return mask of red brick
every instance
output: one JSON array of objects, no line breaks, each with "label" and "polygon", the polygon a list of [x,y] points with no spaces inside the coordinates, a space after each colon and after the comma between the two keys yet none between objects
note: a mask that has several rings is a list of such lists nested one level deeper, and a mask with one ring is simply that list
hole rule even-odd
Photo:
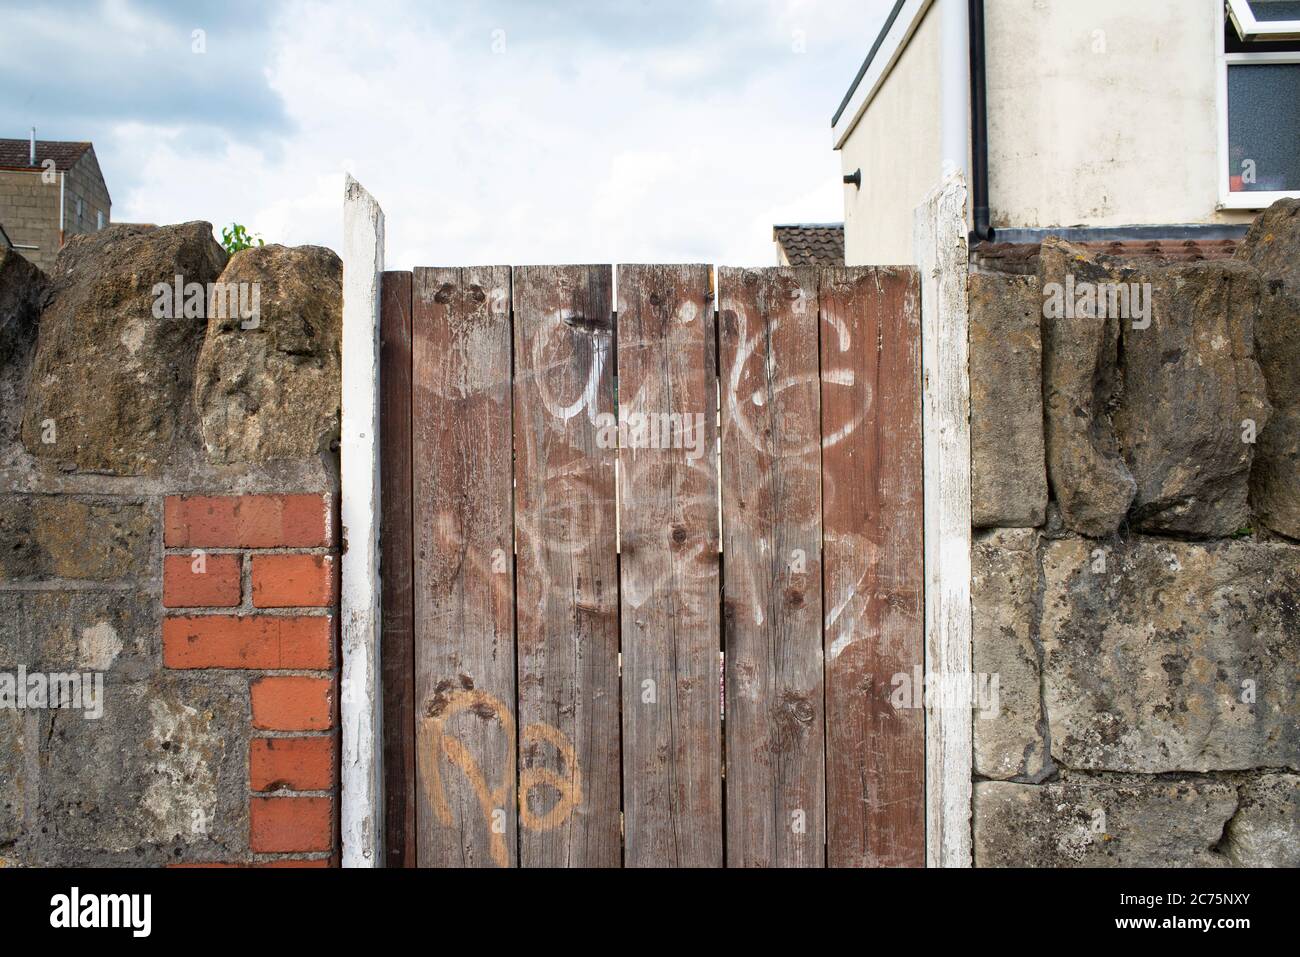
[{"label": "red brick", "polygon": [[163,594],[163,606],[170,608],[197,607],[236,607],[241,601],[241,555],[220,554],[202,556],[202,573],[193,571],[196,559],[189,555],[168,555],[164,557]]},{"label": "red brick", "polygon": [[255,853],[287,853],[331,850],[333,829],[332,799],[323,797],[253,797],[250,801],[250,847]]},{"label": "red brick", "polygon": [[266,670],[285,669],[318,670],[331,668],[332,662],[332,618],[326,616],[300,617],[206,615],[168,617],[163,622],[163,664],[169,668],[221,668]]},{"label": "red brick", "polygon": [[331,496],[323,494],[167,497],[164,507],[164,542],[169,547],[323,547],[333,544]]},{"label": "red brick", "polygon": [[332,606],[335,601],[335,563],[329,555],[272,554],[274,555],[254,555],[252,569],[252,589],[254,606],[263,608]]},{"label": "red brick", "polygon": [[254,791],[296,790],[300,791],[327,790],[333,787],[335,742],[332,737],[256,738],[250,742],[249,762],[250,766],[250,788]]},{"label": "red brick", "polygon": [[333,679],[295,676],[273,676],[260,679],[252,683],[251,694],[253,726],[260,730],[296,731],[313,730],[327,730],[333,726]]}]

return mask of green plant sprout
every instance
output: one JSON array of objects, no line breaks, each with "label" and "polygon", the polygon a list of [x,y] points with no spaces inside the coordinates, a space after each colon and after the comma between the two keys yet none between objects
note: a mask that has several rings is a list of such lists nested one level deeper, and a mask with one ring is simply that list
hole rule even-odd
[{"label": "green plant sprout", "polygon": [[237,252],[257,246],[265,246],[265,241],[258,235],[250,234],[243,225],[234,222],[230,226],[222,229],[222,238],[221,243],[229,256]]}]

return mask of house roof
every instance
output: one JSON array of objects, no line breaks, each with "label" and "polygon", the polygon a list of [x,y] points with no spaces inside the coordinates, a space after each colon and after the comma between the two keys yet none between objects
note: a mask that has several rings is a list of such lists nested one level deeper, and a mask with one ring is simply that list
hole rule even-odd
[{"label": "house roof", "polygon": [[[1233,259],[1239,241],[1235,239],[1187,239],[1167,240],[1151,239],[1122,241],[1118,240],[1078,242],[1074,244],[1095,253],[1125,258],[1161,262],[1191,262]],[[985,241],[977,244],[971,248],[971,260],[979,267],[999,272],[1030,275],[1037,271],[1041,242],[1003,243]]]},{"label": "house roof", "polygon": [[773,226],[773,239],[782,249],[791,266],[844,266],[844,227],[842,223],[829,224],[786,224]]},{"label": "house roof", "polygon": [[26,139],[0,139],[0,167],[15,169],[30,169],[40,167],[48,159],[53,159],[57,170],[65,171],[72,168],[92,146],[90,142],[36,141],[37,161],[34,168],[30,161],[30,141]]}]

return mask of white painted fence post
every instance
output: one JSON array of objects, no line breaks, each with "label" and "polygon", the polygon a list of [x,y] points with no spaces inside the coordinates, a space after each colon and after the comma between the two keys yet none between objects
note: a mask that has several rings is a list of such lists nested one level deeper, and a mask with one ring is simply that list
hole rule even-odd
[{"label": "white painted fence post", "polygon": [[915,212],[915,250],[922,281],[922,323],[926,673],[926,849],[928,866],[969,867],[972,862],[971,814],[973,757],[971,616],[970,595],[971,555],[970,403],[968,357],[968,268],[967,186],[963,174],[951,173]]},{"label": "white painted fence post", "polygon": [[358,182],[347,176],[344,199],[341,464],[341,516],[343,535],[341,574],[342,677],[340,695],[342,734],[341,801],[342,860],[343,867],[376,867],[382,865],[381,688],[380,676],[379,481],[379,338],[381,274],[384,268],[384,215],[378,204]]}]

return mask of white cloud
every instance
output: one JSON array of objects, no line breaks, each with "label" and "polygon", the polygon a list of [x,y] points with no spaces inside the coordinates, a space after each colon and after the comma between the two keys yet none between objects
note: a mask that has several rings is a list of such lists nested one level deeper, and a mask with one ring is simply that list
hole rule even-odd
[{"label": "white cloud", "polygon": [[[260,131],[201,134],[185,126],[155,127],[139,120],[115,125],[109,147],[140,176],[137,187],[114,192],[115,220],[242,222],[271,241],[339,246],[343,171],[349,170],[378,197],[387,214],[390,267],[482,263],[692,261],[755,265],[773,264],[770,228],[774,221],[836,221],[842,217],[838,158],[830,146],[830,118],[882,20],[887,2],[725,2],[689,7],[701,21],[659,26],[655,36],[619,36],[615,28],[586,30],[585,18],[601,17],[599,5],[568,19],[509,4],[495,9],[452,7],[439,16],[425,3],[388,0],[330,5],[300,1],[278,7],[269,30],[267,80],[290,123],[272,142]],[[209,55],[224,56],[218,37],[209,39]],[[807,52],[795,53],[794,31],[800,31]]]}]

